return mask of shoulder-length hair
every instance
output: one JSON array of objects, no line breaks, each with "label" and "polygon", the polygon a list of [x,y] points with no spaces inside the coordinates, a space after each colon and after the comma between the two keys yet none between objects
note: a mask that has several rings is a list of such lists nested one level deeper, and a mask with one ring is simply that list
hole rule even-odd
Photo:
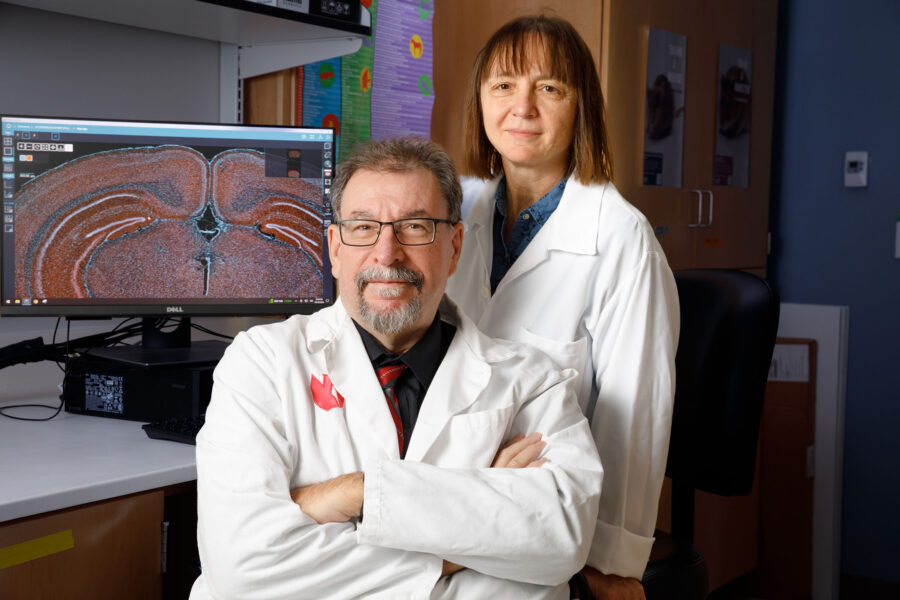
[{"label": "shoulder-length hair", "polygon": [[600,183],[613,178],[613,161],[606,128],[604,102],[598,74],[589,48],[582,38],[568,21],[554,16],[537,15],[520,17],[509,22],[494,33],[477,55],[470,79],[465,111],[465,152],[464,159],[466,170],[478,177],[489,178],[498,175],[502,170],[501,156],[489,141],[483,126],[483,111],[481,103],[481,87],[495,65],[508,72],[520,74],[528,69],[536,51],[541,51],[552,74],[575,91],[577,104],[572,144],[570,149],[567,175],[574,173],[577,179],[584,183]]}]

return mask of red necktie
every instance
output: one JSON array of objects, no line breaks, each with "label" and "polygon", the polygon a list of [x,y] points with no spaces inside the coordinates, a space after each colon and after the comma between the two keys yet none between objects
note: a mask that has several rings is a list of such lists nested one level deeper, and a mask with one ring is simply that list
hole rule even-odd
[{"label": "red necktie", "polygon": [[398,443],[401,456],[404,454],[405,443],[403,429],[403,424],[401,418],[399,405],[395,391],[395,386],[398,379],[409,367],[405,364],[400,363],[381,367],[377,369],[377,376],[382,387],[397,431]]}]

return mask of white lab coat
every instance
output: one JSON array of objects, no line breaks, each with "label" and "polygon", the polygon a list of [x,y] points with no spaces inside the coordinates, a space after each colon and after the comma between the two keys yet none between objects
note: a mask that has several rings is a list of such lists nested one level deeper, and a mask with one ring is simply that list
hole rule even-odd
[{"label": "white lab coat", "polygon": [[570,176],[557,209],[500,282],[493,296],[490,289],[495,193],[499,179],[483,183],[469,209],[458,271],[448,282],[447,292],[487,335],[531,344],[549,354],[559,365],[580,371],[578,401],[588,417],[605,472],[598,520],[588,564],[605,573],[641,578],[651,549],[668,448],[674,390],[674,360],[679,330],[679,309],[677,291],[670,268],[646,218],[620,195],[612,184],[584,185]]},{"label": "white lab coat", "polygon": [[[445,298],[441,306],[442,318],[457,325],[457,332],[426,394],[404,461],[399,458],[395,427],[361,339],[341,303],[310,316],[293,316],[285,322],[255,327],[237,337],[217,367],[211,404],[197,442],[199,544],[203,573],[192,589],[192,598],[463,598],[568,598],[567,580],[587,559],[603,474],[588,426],[575,401],[573,372],[557,370],[547,358],[527,346],[489,340]],[[359,470],[365,473],[364,515],[361,522],[318,525],[292,502],[288,490]],[[488,469],[500,445],[518,432],[542,431],[549,462],[539,469]],[[322,383],[326,374],[344,405],[324,411],[311,400],[311,377]],[[439,581],[443,558],[469,568]]]}]

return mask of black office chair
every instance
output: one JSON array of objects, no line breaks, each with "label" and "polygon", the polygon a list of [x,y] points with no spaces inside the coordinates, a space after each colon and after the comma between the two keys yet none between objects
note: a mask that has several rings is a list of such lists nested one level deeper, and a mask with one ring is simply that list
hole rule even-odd
[{"label": "black office chair", "polygon": [[695,489],[724,496],[747,495],[753,484],[763,398],[777,330],[779,307],[778,296],[764,279],[742,271],[714,269],[676,271],[681,313],[680,337],[676,357],[676,388],[672,429],[666,473],[672,480],[672,533],[659,532],[642,583],[648,600],[674,599],[681,600],[702,599],[708,595],[708,571],[703,557],[693,545]]}]

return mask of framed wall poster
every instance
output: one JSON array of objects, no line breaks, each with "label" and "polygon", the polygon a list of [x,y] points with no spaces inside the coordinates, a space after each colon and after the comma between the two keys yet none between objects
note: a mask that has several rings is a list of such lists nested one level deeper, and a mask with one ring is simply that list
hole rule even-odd
[{"label": "framed wall poster", "polygon": [[747,188],[749,184],[750,132],[752,100],[752,51],[727,44],[721,43],[719,47],[718,90],[718,105],[716,121],[716,142],[713,185]]},{"label": "framed wall poster", "polygon": [[683,150],[686,54],[687,36],[656,28],[650,27],[648,33],[648,42],[643,157],[643,186],[681,187]]}]

